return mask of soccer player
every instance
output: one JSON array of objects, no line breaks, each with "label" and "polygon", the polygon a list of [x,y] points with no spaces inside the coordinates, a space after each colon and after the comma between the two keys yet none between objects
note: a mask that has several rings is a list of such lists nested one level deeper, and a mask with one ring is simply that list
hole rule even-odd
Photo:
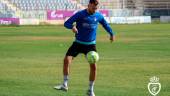
[{"label": "soccer player", "polygon": [[[89,0],[88,8],[85,9],[78,12],[68,19],[64,24],[65,27],[72,30],[75,35],[75,40],[71,46],[68,50],[66,54],[64,59],[63,70],[64,80],[62,84],[54,87],[54,88],[59,90],[63,90],[67,91],[68,89],[69,71],[69,66],[71,63],[74,57],[75,57],[80,53],[84,53],[85,55],[90,51],[96,51],[96,31],[99,23],[103,26],[105,30],[109,33],[111,42],[115,40],[115,36],[114,33],[109,25],[106,21],[101,13],[97,11],[99,2],[98,0]],[[95,96],[94,91],[94,82],[96,78],[96,64],[89,64],[90,66],[89,82],[89,86],[88,93],[87,91],[88,96]],[[74,22],[76,22],[76,25],[73,25]]]}]

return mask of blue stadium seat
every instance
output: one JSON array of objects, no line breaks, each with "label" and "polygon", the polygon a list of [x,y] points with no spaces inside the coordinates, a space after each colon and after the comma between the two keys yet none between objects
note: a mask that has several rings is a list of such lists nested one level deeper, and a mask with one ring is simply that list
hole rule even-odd
[{"label": "blue stadium seat", "polygon": [[76,7],[77,9],[77,4],[72,3],[68,0],[8,0],[22,10],[28,9],[26,10],[32,10],[37,9],[42,10],[53,9],[51,10],[62,9],[66,9],[66,7],[69,9],[74,9],[74,11]]}]

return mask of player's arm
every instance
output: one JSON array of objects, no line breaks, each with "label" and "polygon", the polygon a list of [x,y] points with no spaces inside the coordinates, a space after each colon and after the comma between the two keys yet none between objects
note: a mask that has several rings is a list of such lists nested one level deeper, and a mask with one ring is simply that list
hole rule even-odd
[{"label": "player's arm", "polygon": [[77,21],[79,17],[79,12],[78,12],[75,14],[67,20],[64,24],[65,27],[69,29],[72,29],[73,32],[76,33],[78,32],[77,28],[75,28],[77,27],[72,24]]},{"label": "player's arm", "polygon": [[110,26],[101,14],[101,18],[99,22],[100,22],[100,23],[108,33],[109,33],[111,42],[115,41],[115,34],[112,30]]}]

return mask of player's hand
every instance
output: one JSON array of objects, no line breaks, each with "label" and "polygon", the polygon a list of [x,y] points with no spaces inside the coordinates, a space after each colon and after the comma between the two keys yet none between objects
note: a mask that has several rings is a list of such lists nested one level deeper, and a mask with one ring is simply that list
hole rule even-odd
[{"label": "player's hand", "polygon": [[76,27],[76,25],[75,27],[74,25],[72,29],[73,33],[78,33],[78,31]]},{"label": "player's hand", "polygon": [[109,37],[111,38],[110,39],[111,43],[114,41],[116,40],[114,39],[116,39],[114,35]]}]

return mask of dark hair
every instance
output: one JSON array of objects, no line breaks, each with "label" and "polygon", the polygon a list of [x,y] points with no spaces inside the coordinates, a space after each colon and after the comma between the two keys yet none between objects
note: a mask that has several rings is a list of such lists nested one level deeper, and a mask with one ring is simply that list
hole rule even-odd
[{"label": "dark hair", "polygon": [[99,0],[89,0],[89,3],[97,5],[99,4]]}]

